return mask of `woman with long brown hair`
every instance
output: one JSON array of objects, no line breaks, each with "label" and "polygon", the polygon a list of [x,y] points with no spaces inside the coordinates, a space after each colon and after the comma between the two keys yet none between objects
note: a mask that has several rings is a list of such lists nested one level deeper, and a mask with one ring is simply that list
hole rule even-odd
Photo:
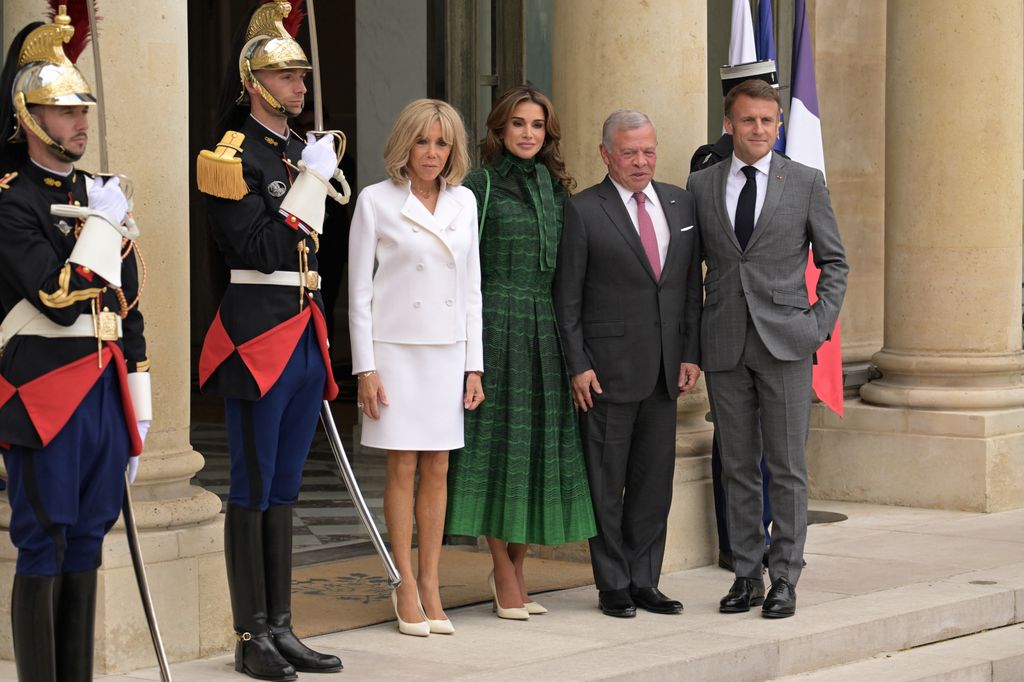
[{"label": "woman with long brown hair", "polygon": [[523,570],[528,544],[556,545],[588,538],[596,533],[586,473],[554,316],[551,290],[565,199],[576,184],[567,172],[559,150],[560,130],[551,100],[529,83],[503,93],[488,116],[486,137],[481,144],[481,167],[468,173],[464,185],[476,194],[481,232],[480,251],[483,299],[484,385],[488,400],[478,411],[465,414],[465,448],[452,453],[449,472],[449,497],[446,530],[451,535],[486,536],[494,565],[491,586],[498,617],[522,620],[546,610],[528,596]]}]

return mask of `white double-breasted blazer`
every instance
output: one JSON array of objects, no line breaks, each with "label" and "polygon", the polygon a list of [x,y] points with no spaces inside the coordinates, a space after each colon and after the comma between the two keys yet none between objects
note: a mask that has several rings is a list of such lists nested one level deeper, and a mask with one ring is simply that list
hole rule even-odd
[{"label": "white double-breasted blazer", "polygon": [[408,182],[399,185],[390,179],[364,188],[358,197],[350,231],[349,250],[349,321],[354,374],[375,369],[373,341],[404,344],[441,345],[466,341],[465,371],[483,371],[482,342],[482,304],[476,199],[466,187],[442,185],[433,215],[412,193]]}]

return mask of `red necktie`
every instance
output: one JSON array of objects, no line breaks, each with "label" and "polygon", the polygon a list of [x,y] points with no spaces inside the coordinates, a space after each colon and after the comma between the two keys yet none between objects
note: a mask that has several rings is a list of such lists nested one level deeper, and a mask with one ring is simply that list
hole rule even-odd
[{"label": "red necktie", "polygon": [[654,273],[655,280],[659,280],[661,272],[661,263],[659,250],[652,220],[645,206],[646,198],[644,192],[637,192],[632,195],[637,203],[637,219],[640,239]]}]

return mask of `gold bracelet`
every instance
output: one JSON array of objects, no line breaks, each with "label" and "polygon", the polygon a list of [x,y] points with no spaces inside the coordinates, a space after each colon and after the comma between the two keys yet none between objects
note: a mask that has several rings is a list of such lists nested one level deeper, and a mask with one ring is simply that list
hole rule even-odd
[{"label": "gold bracelet", "polygon": [[367,370],[369,371],[362,372],[357,374],[357,380],[361,380],[369,376],[376,375],[378,371],[374,370]]}]

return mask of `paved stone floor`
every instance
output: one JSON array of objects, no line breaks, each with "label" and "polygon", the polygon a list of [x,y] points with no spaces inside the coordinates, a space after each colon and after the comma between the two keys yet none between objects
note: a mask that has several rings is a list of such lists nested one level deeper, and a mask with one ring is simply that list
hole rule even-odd
[{"label": "paved stone floor", "polygon": [[[660,616],[643,612],[629,621],[601,616],[593,587],[544,594],[539,598],[551,611],[526,622],[501,621],[486,604],[453,609],[449,614],[458,632],[453,636],[407,637],[388,624],[317,637],[311,644],[342,656],[346,669],[341,678],[300,675],[305,680],[585,679],[678,680],[763,680],[800,674],[799,680],[975,680],[1020,682],[1024,677],[1024,531],[1024,511],[981,514],[814,501],[812,508],[845,514],[849,520],[810,527],[807,549],[808,565],[799,584],[799,610],[794,618],[771,622],[754,613],[719,615],[716,604],[732,580],[722,569],[706,567],[665,575],[660,586],[668,594],[683,600],[687,610],[680,616]],[[246,679],[233,672],[230,655],[173,665],[177,682],[211,682]],[[154,668],[102,678],[105,682],[159,679]],[[13,678],[13,668],[0,665],[0,677]],[[956,666],[975,671],[972,675],[948,673]]]}]

